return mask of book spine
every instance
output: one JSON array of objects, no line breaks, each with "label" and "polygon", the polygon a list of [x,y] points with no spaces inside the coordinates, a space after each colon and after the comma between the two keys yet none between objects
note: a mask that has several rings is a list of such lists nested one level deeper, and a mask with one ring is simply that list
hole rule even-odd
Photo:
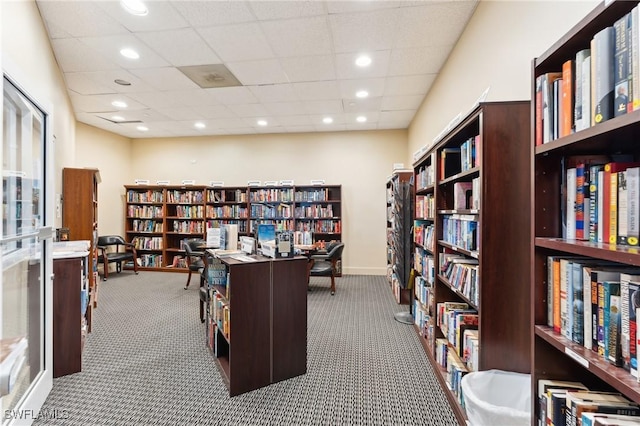
[{"label": "book spine", "polygon": [[574,64],[576,63],[571,59],[564,62],[562,68],[562,89],[561,100],[562,120],[560,124],[560,136],[566,136],[572,133],[573,129],[574,96],[574,79],[575,75]]},{"label": "book spine", "polygon": [[587,266],[583,266],[582,283],[582,314],[583,338],[582,343],[587,350],[592,350],[592,338],[593,334],[592,321],[591,288],[591,268]]},{"label": "book spine", "polygon": [[[609,238],[608,240],[609,244],[616,244],[617,240],[617,233],[618,225],[617,227],[618,191],[618,175],[616,172],[612,172],[608,175],[610,176],[609,185],[609,201],[608,205],[609,213]],[[606,200],[605,201],[605,205],[607,205]]]},{"label": "book spine", "polygon": [[[585,167],[585,163],[581,163],[576,166],[576,184],[574,188],[575,192],[575,239],[581,240],[585,240],[585,218],[584,203]],[[568,187],[568,191],[572,188]]]},{"label": "book spine", "polygon": [[592,57],[590,53],[584,60],[583,64],[582,73],[582,124],[581,129],[586,129],[592,125],[592,105],[591,98],[592,94],[591,77],[591,69]]},{"label": "book spine", "polygon": [[628,238],[628,207],[626,170],[618,172],[617,177],[618,196],[617,197],[617,244],[621,244],[626,245]]},{"label": "book spine", "polygon": [[577,131],[584,129],[583,108],[583,67],[585,59],[590,53],[589,49],[584,49],[577,52],[575,59],[575,76],[574,80],[575,82],[574,111],[573,116],[574,122],[574,129]]},{"label": "book spine", "polygon": [[593,242],[597,242],[598,216],[598,205],[597,201],[598,197],[598,185],[597,181],[598,171],[599,166],[591,166],[589,176],[589,200],[590,198],[589,207],[589,241]]},{"label": "book spine", "polygon": [[592,78],[595,82],[594,89],[594,111],[593,120],[594,124],[599,124],[613,117],[614,81],[614,54],[614,31],[613,27],[606,27],[594,36],[595,46],[595,53],[593,53]]},{"label": "book spine", "polygon": [[535,108],[535,142],[536,146],[543,144],[543,93],[542,86],[544,83],[544,75],[539,75],[541,76],[536,77]]},{"label": "book spine", "polygon": [[627,198],[627,244],[633,246],[638,246],[640,238],[640,167],[633,167],[626,170]]},{"label": "book spine", "polygon": [[604,242],[604,230],[606,226],[606,222],[604,210],[604,170],[599,170],[597,176],[597,230],[597,242],[600,243]]},{"label": "book spine", "polygon": [[629,43],[628,37],[629,33],[629,26],[630,14],[625,15],[614,23],[614,108],[614,116],[619,116],[627,113],[628,95],[629,91],[628,87]]},{"label": "book spine", "polygon": [[566,186],[565,191],[566,189],[566,234],[565,238],[569,240],[576,239],[576,204],[577,172],[576,168],[570,168],[565,172],[567,173]]},{"label": "book spine", "polygon": [[571,335],[572,340],[580,345],[584,345],[584,310],[582,305],[584,288],[583,281],[583,265],[577,262],[572,263],[573,269],[571,289],[572,293],[571,302],[569,309],[571,313],[570,317],[572,330]]},{"label": "book spine", "polygon": [[621,321],[621,297],[618,295],[611,295],[610,299],[609,314],[608,350],[608,361],[614,365],[621,366],[621,335],[620,331]]},{"label": "book spine", "polygon": [[553,296],[554,278],[554,256],[548,256],[547,259],[547,324],[549,327],[553,327],[553,314],[554,300]]}]

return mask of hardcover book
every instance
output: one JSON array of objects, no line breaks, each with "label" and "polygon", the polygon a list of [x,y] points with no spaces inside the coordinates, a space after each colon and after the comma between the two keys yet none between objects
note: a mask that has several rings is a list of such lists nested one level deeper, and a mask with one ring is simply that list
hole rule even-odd
[{"label": "hardcover book", "polygon": [[592,78],[593,120],[593,124],[599,124],[613,117],[614,89],[614,31],[613,27],[607,27],[595,34],[591,44],[592,60],[592,67],[591,74]]}]

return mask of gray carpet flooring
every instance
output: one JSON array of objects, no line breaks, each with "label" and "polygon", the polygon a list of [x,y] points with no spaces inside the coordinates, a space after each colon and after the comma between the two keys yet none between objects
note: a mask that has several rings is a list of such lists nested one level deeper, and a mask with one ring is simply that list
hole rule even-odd
[{"label": "gray carpet flooring", "polygon": [[205,326],[199,321],[197,283],[185,291],[186,274],[142,272],[137,276],[126,270],[100,283],[99,306],[94,312],[93,330],[86,339],[82,372],[54,379],[53,389],[42,408],[60,413],[59,418],[36,421],[35,425],[365,425],[420,425],[449,426],[457,422],[432,370],[413,327],[394,321],[393,314],[408,307],[396,305],[384,276],[345,276],[337,280],[337,294],[330,296],[328,278],[312,278],[308,301],[307,374],[231,398],[205,342]]}]

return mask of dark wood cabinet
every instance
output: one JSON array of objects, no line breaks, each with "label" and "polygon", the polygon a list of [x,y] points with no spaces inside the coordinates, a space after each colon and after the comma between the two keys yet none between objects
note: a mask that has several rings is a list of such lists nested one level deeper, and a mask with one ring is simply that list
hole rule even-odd
[{"label": "dark wood cabinet", "polygon": [[[531,252],[530,207],[530,106],[528,101],[482,102],[448,132],[414,164],[416,211],[414,226],[414,268],[417,272],[415,291],[415,312],[416,326],[428,356],[460,422],[464,424],[465,414],[460,402],[460,377],[467,371],[498,369],[523,373],[530,373],[530,285],[527,279]],[[445,302],[464,303],[469,309],[477,312],[477,334],[476,359],[472,361],[458,356],[459,343],[447,329],[442,310]],[[457,261],[448,261],[457,256],[463,269],[448,275]],[[451,362],[460,364],[459,375],[452,373]]]},{"label": "dark wood cabinet", "polygon": [[[87,278],[87,257],[78,257],[54,259],[53,264],[54,277],[53,286],[53,377],[58,377],[78,372],[82,370],[82,354],[85,335],[88,331],[88,324],[85,316],[91,308],[87,297],[83,299],[82,294],[88,295]],[[82,302],[87,307],[83,316]]]},{"label": "dark wood cabinet", "polygon": [[[259,258],[254,262],[245,262],[224,256],[221,260],[227,274],[226,286],[208,285],[206,270],[204,274],[210,302],[206,310],[207,343],[217,360],[221,374],[229,389],[230,397],[306,373],[307,315],[307,259],[303,257],[284,259]],[[215,262],[213,254],[209,253],[208,266]]]}]

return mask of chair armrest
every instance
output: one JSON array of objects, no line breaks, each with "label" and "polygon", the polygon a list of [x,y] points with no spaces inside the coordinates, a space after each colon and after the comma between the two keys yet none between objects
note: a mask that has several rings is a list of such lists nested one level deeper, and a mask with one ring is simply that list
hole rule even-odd
[{"label": "chair armrest", "polygon": [[329,257],[327,253],[323,254],[315,254],[310,256],[309,258],[315,260],[325,260],[329,259]]}]

